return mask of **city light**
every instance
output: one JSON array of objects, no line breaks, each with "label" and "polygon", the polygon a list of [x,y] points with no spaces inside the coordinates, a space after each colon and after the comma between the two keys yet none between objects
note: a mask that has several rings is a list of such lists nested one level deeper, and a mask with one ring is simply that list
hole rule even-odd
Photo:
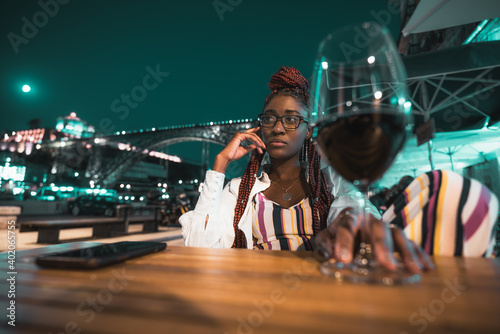
[{"label": "city light", "polygon": [[13,191],[13,195],[18,195],[24,193],[24,189],[19,187],[14,187],[12,191]]},{"label": "city light", "polygon": [[410,113],[412,105],[411,102],[408,101],[404,103],[404,109],[406,113]]},{"label": "city light", "polygon": [[19,181],[24,181],[26,172],[26,167],[24,166],[11,166],[10,163],[10,158],[5,164],[4,166],[0,166],[0,179],[6,180]]},{"label": "city light", "polygon": [[149,155],[157,158],[171,161],[180,163],[182,161],[179,157],[163,153],[164,152],[152,151],[148,153],[150,154]]}]

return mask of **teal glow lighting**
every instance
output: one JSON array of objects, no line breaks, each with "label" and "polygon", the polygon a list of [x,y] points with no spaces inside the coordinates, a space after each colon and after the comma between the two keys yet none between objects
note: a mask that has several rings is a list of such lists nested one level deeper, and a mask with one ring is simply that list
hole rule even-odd
[{"label": "teal glow lighting", "polygon": [[474,39],[483,29],[485,27],[489,20],[483,20],[476,28],[471,34],[463,43],[463,45],[465,45],[471,43]]}]

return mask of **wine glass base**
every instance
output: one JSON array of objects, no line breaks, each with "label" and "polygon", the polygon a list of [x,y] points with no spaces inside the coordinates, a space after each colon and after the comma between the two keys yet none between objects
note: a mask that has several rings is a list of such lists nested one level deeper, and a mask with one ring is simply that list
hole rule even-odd
[{"label": "wine glass base", "polygon": [[352,263],[347,264],[330,259],[321,264],[320,270],[323,274],[334,277],[338,280],[341,281],[356,283],[377,284],[390,286],[394,285],[411,284],[419,282],[422,277],[418,274],[413,274],[399,267],[394,271],[389,271],[378,265],[373,264],[369,267],[360,266]]}]

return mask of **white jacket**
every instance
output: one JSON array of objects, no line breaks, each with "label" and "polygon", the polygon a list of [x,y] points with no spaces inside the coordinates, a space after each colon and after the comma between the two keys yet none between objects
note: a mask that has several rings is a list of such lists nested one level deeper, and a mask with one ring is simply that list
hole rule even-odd
[{"label": "white jacket", "polygon": [[[235,235],[233,225],[234,213],[241,177],[230,180],[227,185],[223,188],[225,175],[219,172],[208,170],[206,175],[197,204],[194,210],[188,212],[181,216],[179,220],[182,226],[182,234],[186,246],[218,248],[230,248],[233,244]],[[329,166],[321,170],[324,175],[329,189],[334,196],[334,200],[330,208],[327,222],[329,225],[344,207],[360,207],[355,194],[358,190],[350,183],[333,171]],[[267,189],[271,183],[267,173],[263,171],[257,179],[252,189],[244,212],[238,225],[245,234],[248,248],[253,248],[252,231],[252,207],[251,202],[256,194]],[[369,211],[378,218],[381,217],[373,206]],[[307,174],[307,166],[304,166]],[[206,218],[208,220],[205,228]]]}]

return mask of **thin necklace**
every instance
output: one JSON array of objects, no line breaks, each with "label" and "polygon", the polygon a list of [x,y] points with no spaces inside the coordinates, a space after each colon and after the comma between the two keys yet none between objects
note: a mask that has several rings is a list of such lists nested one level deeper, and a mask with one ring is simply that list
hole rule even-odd
[{"label": "thin necklace", "polygon": [[282,197],[285,201],[290,201],[292,198],[292,196],[289,192],[288,194],[288,190],[293,187],[301,177],[299,176],[293,183],[293,184],[286,189],[285,189],[274,181],[270,179],[272,183],[276,184],[276,185],[284,191],[284,193]]}]

